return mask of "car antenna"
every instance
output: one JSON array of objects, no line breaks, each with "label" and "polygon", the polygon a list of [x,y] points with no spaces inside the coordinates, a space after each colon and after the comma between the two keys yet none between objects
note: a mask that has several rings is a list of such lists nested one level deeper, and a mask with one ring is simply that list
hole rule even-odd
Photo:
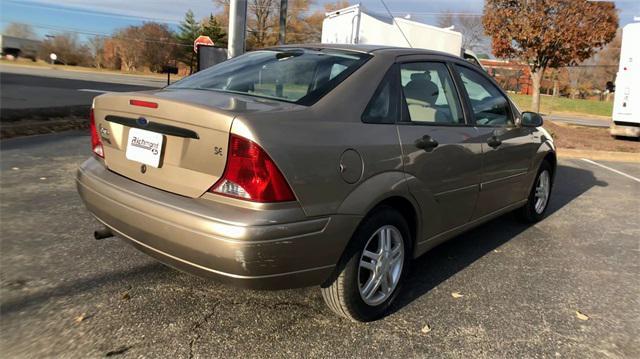
[{"label": "car antenna", "polygon": [[393,22],[399,30],[410,48],[414,48],[413,47],[401,28],[397,22],[395,18],[387,6],[384,0],[380,0],[387,12],[391,17]]}]

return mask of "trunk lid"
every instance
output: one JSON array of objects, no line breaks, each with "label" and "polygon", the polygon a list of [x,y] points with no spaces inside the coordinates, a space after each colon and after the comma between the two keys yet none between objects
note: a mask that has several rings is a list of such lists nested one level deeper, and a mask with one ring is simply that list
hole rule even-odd
[{"label": "trunk lid", "polygon": [[[226,162],[229,134],[234,117],[241,113],[272,110],[288,105],[272,101],[258,101],[244,96],[240,97],[218,92],[190,90],[162,90],[156,91],[129,93],[110,93],[97,97],[94,101],[94,112],[97,131],[103,142],[105,163],[110,170],[136,181],[167,191],[189,197],[199,197],[209,189],[223,174]],[[127,148],[132,146],[130,134],[134,137],[138,134],[146,135],[144,131],[152,131],[152,138],[162,138],[157,167],[131,159],[132,151],[127,156]],[[156,108],[131,105],[131,100],[157,104]],[[137,150],[149,150],[144,142],[137,142]]]}]

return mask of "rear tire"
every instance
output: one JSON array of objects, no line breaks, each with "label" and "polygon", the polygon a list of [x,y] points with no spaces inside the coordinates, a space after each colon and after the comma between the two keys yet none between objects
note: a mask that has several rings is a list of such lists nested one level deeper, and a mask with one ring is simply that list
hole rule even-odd
[{"label": "rear tire", "polygon": [[528,201],[518,212],[520,219],[528,223],[536,223],[544,218],[551,196],[553,180],[553,172],[550,164],[545,159],[541,164],[529,195]]},{"label": "rear tire", "polygon": [[335,313],[350,320],[364,322],[376,320],[385,315],[387,310],[399,293],[403,279],[406,275],[411,256],[411,240],[409,228],[406,220],[399,212],[388,206],[382,206],[366,217],[353,236],[338,267],[339,272],[333,281],[327,286],[321,287],[322,296],[328,307]]}]

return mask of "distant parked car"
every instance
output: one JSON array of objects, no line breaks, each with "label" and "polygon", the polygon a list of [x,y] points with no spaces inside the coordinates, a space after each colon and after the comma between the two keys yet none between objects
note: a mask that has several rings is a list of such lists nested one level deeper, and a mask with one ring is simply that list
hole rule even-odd
[{"label": "distant parked car", "polygon": [[552,138],[541,128],[542,120],[538,114],[518,111],[506,95],[484,71],[461,58],[427,50],[355,45],[282,46],[251,52],[204,70],[160,90],[129,93],[109,93],[95,98],[91,115],[92,157],[80,166],[77,176],[78,191],[89,209],[108,229],[97,232],[98,237],[114,233],[163,263],[199,275],[217,278],[243,287],[272,289],[319,285],[326,303],[335,313],[353,320],[368,321],[381,317],[396,297],[411,260],[446,240],[513,209],[529,222],[542,220],[549,202],[557,162]]}]

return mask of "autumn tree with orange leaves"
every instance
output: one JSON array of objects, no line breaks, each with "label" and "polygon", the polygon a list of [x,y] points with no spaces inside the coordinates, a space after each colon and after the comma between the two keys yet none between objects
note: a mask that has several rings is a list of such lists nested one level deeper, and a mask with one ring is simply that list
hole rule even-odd
[{"label": "autumn tree with orange leaves", "polygon": [[618,16],[613,2],[597,2],[585,0],[486,0],[483,17],[484,32],[491,37],[493,52],[498,57],[519,59],[528,63],[533,87],[532,106],[533,111],[539,111],[540,101],[540,83],[545,69],[574,65],[591,57],[597,49],[601,48],[615,37],[618,24]]}]

